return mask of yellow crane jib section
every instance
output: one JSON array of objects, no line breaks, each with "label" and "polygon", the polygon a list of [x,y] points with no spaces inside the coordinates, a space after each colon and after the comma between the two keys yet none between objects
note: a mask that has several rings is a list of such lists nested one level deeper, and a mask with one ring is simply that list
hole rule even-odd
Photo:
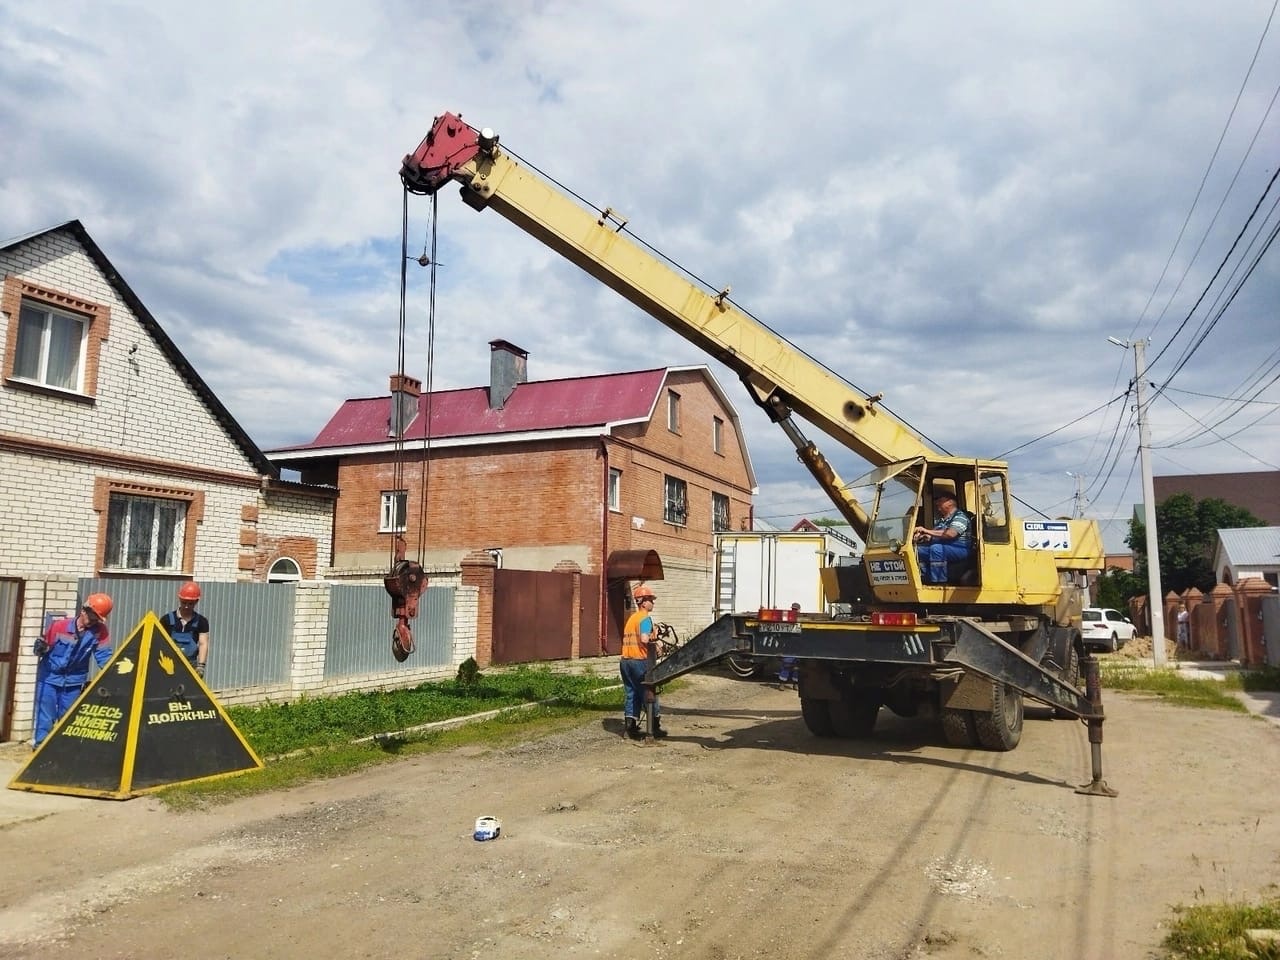
[{"label": "yellow crane jib section", "polygon": [[404,158],[401,179],[410,192],[431,194],[450,181],[461,183],[463,200],[476,209],[491,208],[737,373],[759,399],[778,397],[789,409],[874,465],[934,453],[916,434],[802,351],[732,305],[724,291],[707,292],[643,249],[615,226],[616,214],[587,208],[500,150],[497,134],[475,129],[454,114],[443,114],[415,152]]}]

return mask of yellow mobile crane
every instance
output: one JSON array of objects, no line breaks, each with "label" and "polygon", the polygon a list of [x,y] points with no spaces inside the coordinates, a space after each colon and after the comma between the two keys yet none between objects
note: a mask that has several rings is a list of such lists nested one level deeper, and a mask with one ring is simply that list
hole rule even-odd
[{"label": "yellow mobile crane", "polygon": [[[800,662],[798,687],[804,723],[817,736],[868,736],[882,706],[902,716],[936,713],[950,744],[1011,751],[1022,737],[1024,694],[1088,723],[1093,751],[1093,781],[1081,790],[1113,796],[1101,778],[1102,712],[1095,665],[1079,638],[1083,571],[1103,568],[1102,539],[1093,520],[1015,520],[1006,462],[941,455],[880,405],[881,395],[865,396],[813,358],[741,310],[722,291],[708,290],[669,266],[623,232],[625,223],[613,210],[588,207],[502,149],[496,134],[448,112],[436,118],[424,141],[402,162],[401,179],[408,192],[431,195],[450,182],[459,183],[463,202],[477,210],[493,209],[737,373],[753,399],[784,430],[805,465],[866,545],[860,565],[830,569],[826,587],[848,613],[777,611],[727,614],[651,669],[645,683],[651,688],[731,653],[794,657]],[[933,498],[945,490],[968,516],[976,550],[968,561],[949,563],[945,582],[925,582],[912,538],[916,525],[933,526]],[[799,426],[799,417],[868,461],[873,470],[854,484],[845,484]],[[870,490],[862,502],[850,490]],[[1079,689],[1083,666],[1087,693]]]}]

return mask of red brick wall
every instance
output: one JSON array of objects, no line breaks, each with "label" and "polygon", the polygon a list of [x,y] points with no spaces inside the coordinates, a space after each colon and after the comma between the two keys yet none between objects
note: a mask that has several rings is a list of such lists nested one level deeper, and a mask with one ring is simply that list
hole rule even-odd
[{"label": "red brick wall", "polygon": [[[736,431],[728,413],[698,370],[672,374],[668,385],[681,395],[681,424],[679,434],[668,431],[666,391],[660,397],[651,424],[624,427],[606,441],[608,465],[623,470],[620,512],[607,511],[607,479],[601,438],[591,438],[492,445],[472,448],[438,448],[431,450],[425,537],[429,548],[471,550],[496,545],[510,548],[565,544],[585,546],[589,559],[582,572],[599,576],[603,566],[602,550],[654,549],[664,556],[707,562],[712,543],[711,491],[730,496],[730,527],[736,529],[751,507],[747,473]],[[388,535],[378,533],[381,493],[397,488],[393,463],[373,455],[346,458],[338,468],[334,539],[336,554],[388,550]],[[405,462],[400,487],[409,491],[406,535],[409,556],[416,552],[421,508],[421,462]],[[686,480],[689,506],[687,526],[677,526],[663,522],[665,474]],[[713,416],[723,419],[721,454],[713,452]],[[607,549],[602,541],[601,517],[609,513]],[[408,457],[421,457],[421,449],[408,448]]]},{"label": "red brick wall", "polygon": [[[431,450],[426,499],[426,538],[429,545],[440,548],[474,549],[497,543],[508,547],[560,543],[590,543],[598,540],[603,483],[597,439],[498,445],[458,450],[447,448]],[[378,533],[381,493],[396,488],[393,464],[368,455],[345,460],[339,471],[340,496],[336,504],[335,545],[339,551],[384,549],[388,538]],[[405,463],[401,487],[408,490],[406,534],[411,554],[416,548],[423,501],[421,461]]]}]

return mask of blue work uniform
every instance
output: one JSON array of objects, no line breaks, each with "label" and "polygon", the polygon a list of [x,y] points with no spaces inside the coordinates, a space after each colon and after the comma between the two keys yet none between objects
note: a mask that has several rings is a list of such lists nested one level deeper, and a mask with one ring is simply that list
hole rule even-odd
[{"label": "blue work uniform", "polygon": [[191,619],[184,623],[177,611],[171,611],[161,618],[162,626],[189,661],[194,665],[197,661],[199,635],[210,633],[210,623],[201,613],[194,613]]},{"label": "blue work uniform", "polygon": [[100,669],[109,661],[112,651],[108,628],[105,623],[100,621],[79,632],[74,616],[55,619],[47,629],[43,638],[48,650],[40,658],[37,670],[35,724],[33,744],[38,747],[76,699],[88,681],[91,660]]},{"label": "blue work uniform", "polygon": [[917,546],[917,556],[924,583],[943,584],[947,582],[947,561],[967,560],[973,553],[975,544],[969,515],[957,508],[948,518],[937,517],[933,531],[944,531],[950,529],[957,531],[957,536],[949,539],[940,537]]}]

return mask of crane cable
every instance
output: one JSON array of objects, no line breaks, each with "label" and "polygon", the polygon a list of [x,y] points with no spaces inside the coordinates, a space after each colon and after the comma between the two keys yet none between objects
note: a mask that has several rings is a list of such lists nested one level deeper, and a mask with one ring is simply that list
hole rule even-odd
[{"label": "crane cable", "polygon": [[[411,258],[430,269],[426,373],[423,388],[425,393],[422,455],[420,459],[420,471],[417,537],[417,559],[420,567],[425,559],[429,478],[429,462],[431,458],[435,312],[437,281],[437,199],[432,195],[429,234],[420,257]],[[410,194],[406,188],[403,193],[401,258],[397,347],[397,373],[400,384],[404,383],[407,348],[407,278],[409,222],[408,203]],[[391,425],[394,436],[393,479],[393,497],[404,491],[406,514],[409,506],[405,478],[407,458],[405,436],[410,419],[396,404],[397,397],[392,395]],[[395,515],[397,506],[393,502],[391,522],[392,532],[391,563],[396,561],[396,541],[403,535],[398,532],[401,518]]]}]

